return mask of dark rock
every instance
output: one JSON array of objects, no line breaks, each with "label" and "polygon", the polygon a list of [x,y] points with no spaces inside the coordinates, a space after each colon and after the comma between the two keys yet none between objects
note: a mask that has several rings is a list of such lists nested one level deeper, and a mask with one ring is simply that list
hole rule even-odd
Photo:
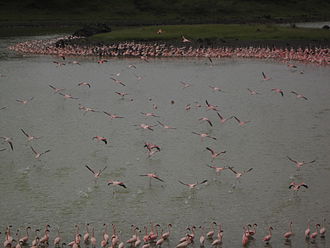
[{"label": "dark rock", "polygon": [[330,28],[330,26],[328,25],[324,25],[322,28],[322,29],[329,30]]},{"label": "dark rock", "polygon": [[98,23],[96,24],[90,24],[86,25],[82,28],[74,32],[74,36],[86,37],[91,36],[96,34],[101,33],[111,32],[111,27],[104,23]]}]

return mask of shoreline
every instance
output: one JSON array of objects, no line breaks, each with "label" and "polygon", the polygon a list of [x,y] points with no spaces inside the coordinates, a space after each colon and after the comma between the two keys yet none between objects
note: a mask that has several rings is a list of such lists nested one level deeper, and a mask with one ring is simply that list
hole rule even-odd
[{"label": "shoreline", "polygon": [[273,59],[285,62],[294,61],[299,61],[305,63],[312,63],[322,65],[330,65],[330,50],[329,41],[303,41],[299,40],[291,41],[268,41],[243,41],[239,40],[225,41],[212,41],[212,43],[198,42],[184,43],[177,41],[156,41],[152,42],[134,41],[103,43],[95,41],[91,42],[83,38],[70,36],[53,39],[43,40],[35,40],[19,43],[9,47],[10,50],[20,53],[47,55],[53,55],[62,57],[69,56],[88,56],[111,57],[139,57],[145,60],[150,57],[207,57],[212,63],[212,58],[236,57],[241,58]]}]

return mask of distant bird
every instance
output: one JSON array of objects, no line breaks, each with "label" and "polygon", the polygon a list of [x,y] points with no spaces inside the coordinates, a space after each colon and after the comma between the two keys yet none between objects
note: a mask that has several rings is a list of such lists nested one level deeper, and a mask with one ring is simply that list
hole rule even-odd
[{"label": "distant bird", "polygon": [[53,89],[54,90],[54,94],[60,92],[60,91],[64,91],[66,89],[64,88],[57,88],[49,84],[49,87]]},{"label": "distant bird", "polygon": [[185,43],[189,43],[192,41],[186,38],[182,35],[182,42]]},{"label": "distant bird", "polygon": [[236,116],[232,116],[232,118],[233,118],[238,122],[239,126],[242,126],[252,121],[240,121]]},{"label": "distant bird", "polygon": [[218,111],[217,106],[218,108],[218,106],[210,104],[209,104],[207,100],[205,101],[207,106],[207,111],[210,110]]},{"label": "distant bird", "polygon": [[31,141],[35,139],[39,139],[43,137],[40,137],[32,136],[27,133],[22,129],[20,129],[25,136],[27,137],[28,141]]},{"label": "distant bird", "polygon": [[144,144],[145,149],[146,147],[150,153],[153,149],[155,149],[159,151],[161,150],[160,146],[150,143],[146,142]]},{"label": "distant bird", "polygon": [[219,167],[208,165],[207,166],[215,170],[216,174],[219,175],[220,175],[223,170],[228,169],[228,167]]},{"label": "distant bird", "polygon": [[233,167],[228,167],[228,169],[234,173],[237,179],[238,179],[245,174],[251,171],[253,168],[249,168],[248,170],[244,170],[243,172],[238,172],[233,169]]},{"label": "distant bird", "polygon": [[149,63],[149,61],[147,57],[148,56],[140,56],[140,59],[148,63]]},{"label": "distant bird", "polygon": [[321,238],[325,238],[326,229],[325,224],[326,219],[324,218],[322,222],[323,222],[322,226],[319,231],[320,235]]},{"label": "distant bird", "polygon": [[187,104],[185,107],[186,112],[187,111],[191,109],[191,104]]},{"label": "distant bird", "polygon": [[0,110],[6,109],[7,107],[8,106],[4,106],[0,108]]},{"label": "distant bird", "polygon": [[79,109],[84,111],[85,113],[83,114],[86,114],[88,112],[101,112],[99,111],[98,111],[92,108],[84,106],[80,104],[79,105]]},{"label": "distant bird", "polygon": [[123,100],[125,96],[129,94],[125,92],[118,92],[116,91],[115,93],[120,96],[121,96],[121,97]]},{"label": "distant bird", "polygon": [[200,185],[208,182],[208,180],[203,180],[203,181],[199,183],[197,182],[198,183],[193,183],[191,184],[185,183],[179,180],[178,182],[190,188],[190,189],[194,189],[197,185]]},{"label": "distant bird", "polygon": [[91,139],[98,139],[96,140],[101,141],[105,143],[106,145],[108,141],[107,142],[107,138],[100,136],[95,136]]},{"label": "distant bird", "polygon": [[272,232],[270,231],[274,229],[270,226],[268,230],[269,230],[269,234],[264,237],[263,240],[266,244],[269,244],[269,240],[270,241],[272,237]]},{"label": "distant bird", "polygon": [[282,89],[277,88],[274,88],[270,90],[273,91],[277,93],[280,93],[283,97],[284,95],[284,93]]},{"label": "distant bird", "polygon": [[217,114],[220,120],[220,123],[224,123],[230,119],[234,118],[233,117],[232,115],[230,118],[224,118],[218,111]]},{"label": "distant bird", "polygon": [[205,117],[202,117],[197,120],[201,121],[205,121],[209,123],[208,124],[212,127],[213,125],[209,118]]},{"label": "distant bird", "polygon": [[147,117],[161,117],[157,115],[154,113],[150,112],[144,113],[146,112],[140,112],[141,114]]},{"label": "distant bird", "polygon": [[107,62],[109,61],[105,59],[101,59],[97,61],[98,64],[102,64]]},{"label": "distant bird", "polygon": [[127,66],[129,67],[127,68],[131,68],[132,69],[133,68],[134,69],[138,68],[133,64],[131,64]]},{"label": "distant bird", "polygon": [[283,235],[286,241],[290,241],[289,240],[294,234],[292,230],[292,220],[289,224],[289,231],[285,233],[283,234],[285,235]]},{"label": "distant bird", "polygon": [[82,82],[78,83],[78,86],[88,86],[88,88],[91,88],[91,84],[88,82]]},{"label": "distant bird", "polygon": [[311,163],[313,163],[317,160],[313,160],[308,162],[302,161],[300,162],[293,159],[288,156],[287,157],[291,162],[295,163],[297,169],[300,169],[303,165]]},{"label": "distant bird", "polygon": [[147,129],[151,131],[153,131],[153,127],[158,125],[149,125],[142,123],[143,124],[135,125],[133,126],[137,126],[141,128],[146,130]]},{"label": "distant bird", "polygon": [[10,137],[2,136],[0,138],[1,138],[5,141],[3,142],[7,142],[9,144],[12,151],[14,150],[13,145],[12,139]]},{"label": "distant bird", "polygon": [[297,98],[304,99],[304,100],[308,100],[304,95],[300,94],[296,93],[298,92],[292,91],[290,92],[294,94],[295,94]]},{"label": "distant bird", "polygon": [[156,33],[159,34],[161,34],[165,32],[166,31],[161,30],[163,29],[158,29]]},{"label": "distant bird", "polygon": [[317,224],[315,225],[316,231],[311,234],[310,237],[312,239],[312,243],[314,243],[317,236],[318,236],[319,232],[320,224]]},{"label": "distant bird", "polygon": [[111,77],[110,77],[114,82],[123,86],[126,86],[123,82],[115,78]]},{"label": "distant bird", "polygon": [[115,115],[117,114],[112,114],[108,112],[104,111],[104,113],[110,117],[112,119],[121,118],[125,118],[123,116]]},{"label": "distant bird", "polygon": [[221,88],[212,86],[209,86],[209,89],[210,87],[213,91],[217,91],[221,92],[222,91]]},{"label": "distant bird", "polygon": [[300,183],[298,184],[294,182],[292,182],[291,184],[290,182],[289,189],[293,189],[292,190],[297,192],[301,187],[309,188],[307,187],[309,186],[304,183]]},{"label": "distant bird", "polygon": [[212,162],[213,162],[215,158],[216,158],[222,154],[225,154],[226,152],[227,151],[218,152],[218,153],[214,151],[214,150],[209,147],[206,147],[207,150],[211,152]]},{"label": "distant bird", "polygon": [[192,133],[200,136],[202,141],[203,141],[203,140],[205,137],[210,138],[216,140],[216,137],[210,136],[210,135],[206,133],[202,133],[192,132]]},{"label": "distant bird", "polygon": [[76,100],[80,98],[73,97],[72,95],[68,94],[64,94],[61,92],[58,93],[61,95],[66,99],[72,99]]},{"label": "distant bird", "polygon": [[123,182],[119,181],[108,180],[107,184],[110,185],[116,185],[120,186],[124,188],[127,188],[125,184]]},{"label": "distant bird", "polygon": [[20,99],[16,99],[17,102],[24,104],[26,104],[34,99],[34,97],[29,98],[31,99],[26,100]]},{"label": "distant bird", "polygon": [[264,72],[262,72],[263,80],[266,81],[271,79],[271,77],[267,76],[266,75]]},{"label": "distant bird", "polygon": [[307,241],[310,237],[310,231],[311,233],[310,224],[310,220],[308,220],[307,227],[304,233],[305,238]]},{"label": "distant bird", "polygon": [[186,81],[181,81],[179,82],[183,85],[183,89],[187,88],[191,86],[191,83],[185,82]]},{"label": "distant bird", "polygon": [[252,90],[248,88],[246,89],[251,93],[249,94],[253,95],[262,94],[254,90]]},{"label": "distant bird", "polygon": [[159,121],[157,121],[163,128],[168,129],[177,129],[174,127],[166,125]]},{"label": "distant bird", "polygon": [[51,151],[52,150],[47,150],[41,153],[37,152],[31,145],[30,147],[31,149],[35,155],[36,160],[37,159],[44,154],[45,154]]},{"label": "distant bird", "polygon": [[164,180],[160,178],[160,177],[153,173],[149,173],[147,174],[143,174],[139,176],[146,176],[150,178],[151,179],[152,178],[158,180],[162,182],[164,182]]},{"label": "distant bird", "polygon": [[92,172],[96,180],[97,179],[98,179],[106,168],[108,167],[106,166],[102,169],[98,171],[97,172],[92,169],[87,165],[85,165],[86,168],[91,172]]}]

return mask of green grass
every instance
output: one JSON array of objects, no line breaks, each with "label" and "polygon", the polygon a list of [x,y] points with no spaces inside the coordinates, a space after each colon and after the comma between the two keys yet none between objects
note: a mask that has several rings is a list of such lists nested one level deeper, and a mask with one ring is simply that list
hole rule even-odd
[{"label": "green grass", "polygon": [[[101,41],[105,42],[120,41],[166,41],[175,40],[180,41],[182,35],[194,41],[211,40],[223,39],[228,40],[326,40],[330,41],[330,33],[328,30],[316,29],[283,27],[276,25],[251,25],[229,24],[205,24],[201,25],[177,25],[155,26],[149,26],[130,28],[117,29],[110,33],[97,34],[89,38],[92,41]],[[159,28],[166,32],[160,34],[156,33]]]}]

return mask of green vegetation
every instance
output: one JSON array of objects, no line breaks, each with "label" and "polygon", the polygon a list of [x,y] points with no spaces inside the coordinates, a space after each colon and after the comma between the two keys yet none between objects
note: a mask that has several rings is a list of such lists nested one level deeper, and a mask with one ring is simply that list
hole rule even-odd
[{"label": "green vegetation", "polygon": [[[117,29],[110,33],[97,34],[89,38],[89,40],[94,41],[110,42],[115,41],[128,41],[132,40],[139,41],[154,41],[161,40],[165,41],[174,40],[181,41],[181,36],[183,35],[190,40],[201,42],[209,40],[209,41],[226,40],[274,40],[278,39],[283,40],[325,40],[330,41],[330,34],[329,30],[316,29],[284,27],[276,25],[266,25],[260,24],[256,25],[224,24],[205,24],[201,25],[178,25],[156,26],[149,26],[130,28]],[[156,33],[161,28],[164,32],[160,34]]]},{"label": "green vegetation", "polygon": [[115,25],[177,24],[210,23],[260,23],[281,22],[285,21],[289,22],[317,20],[329,20],[330,14],[330,2],[322,0],[209,0],[102,0],[23,0],[0,0],[0,24],[3,25],[16,23],[29,23],[35,25],[59,25],[66,24],[79,25],[83,23],[99,22],[103,22]]}]

